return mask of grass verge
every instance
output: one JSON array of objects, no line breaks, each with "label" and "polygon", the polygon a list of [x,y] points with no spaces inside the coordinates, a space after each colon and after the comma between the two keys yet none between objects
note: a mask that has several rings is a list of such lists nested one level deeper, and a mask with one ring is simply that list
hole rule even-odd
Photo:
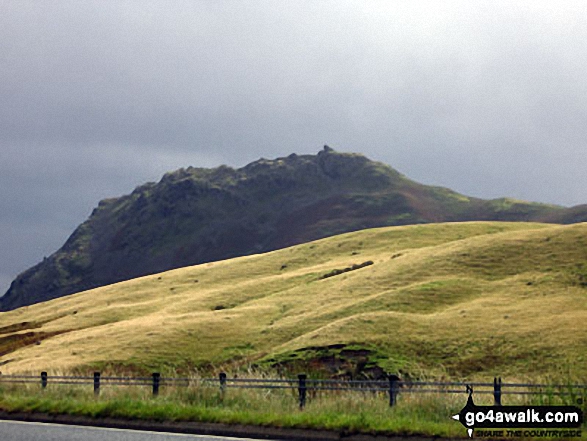
[{"label": "grass verge", "polygon": [[[229,389],[223,394],[215,387],[200,385],[185,387],[164,387],[158,397],[152,397],[149,387],[105,387],[99,397],[94,397],[90,385],[82,386],[49,385],[44,391],[39,385],[0,385],[0,409],[9,412],[34,412],[51,414],[83,416],[99,419],[116,418],[133,420],[238,424],[266,427],[329,430],[346,434],[398,435],[411,436],[420,435],[447,438],[464,438],[467,434],[462,426],[450,418],[462,408],[466,400],[465,395],[447,394],[400,394],[396,406],[389,408],[386,393],[360,392],[322,392],[309,395],[305,410],[299,410],[296,390]],[[575,394],[564,400],[547,391],[544,396],[535,396],[529,400],[522,397],[507,396],[507,404],[571,404],[575,404],[579,395]],[[476,404],[490,404],[491,396],[477,396]]]}]

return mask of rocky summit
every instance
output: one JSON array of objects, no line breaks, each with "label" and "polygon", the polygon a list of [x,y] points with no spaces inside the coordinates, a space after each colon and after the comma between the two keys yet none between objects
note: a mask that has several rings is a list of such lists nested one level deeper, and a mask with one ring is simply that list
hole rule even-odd
[{"label": "rocky summit", "polygon": [[506,199],[485,200],[465,196],[445,188],[422,185],[407,178],[389,166],[357,154],[340,153],[326,146],[316,155],[293,155],[272,160],[261,159],[238,169],[225,166],[210,169],[189,167],[168,173],[157,183],[148,183],[137,188],[129,195],[101,201],[87,220],[78,227],[58,251],[18,276],[0,301],[0,310],[9,310],[100,286],[180,267],[269,251],[341,233],[374,227],[424,223],[480,220],[533,221],[571,223],[587,220],[587,205],[570,208]]}]

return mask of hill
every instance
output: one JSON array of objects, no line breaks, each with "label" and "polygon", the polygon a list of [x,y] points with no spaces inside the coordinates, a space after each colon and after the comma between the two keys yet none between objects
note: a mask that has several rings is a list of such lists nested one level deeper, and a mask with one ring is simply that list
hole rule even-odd
[{"label": "hill", "polygon": [[51,371],[87,371],[111,367],[142,371],[249,364],[320,369],[331,375],[378,375],[382,370],[427,377],[473,378],[497,375],[512,378],[587,377],[587,223],[566,226],[526,223],[471,222],[377,228],[349,233],[268,253],[197,265],[126,281],[0,314],[0,362],[3,373]]},{"label": "hill", "polygon": [[483,220],[518,221],[576,222],[587,220],[587,205],[571,209],[508,199],[484,200],[464,196],[445,188],[425,186],[410,180],[390,167],[357,154],[340,153],[326,147],[316,155],[292,155],[274,160],[261,159],[239,169],[222,166],[212,169],[190,167],[166,174],[159,183],[149,183],[137,188],[129,195],[101,201],[89,218],[75,230],[61,249],[17,277],[0,301],[0,310],[9,310],[97,287],[171,269],[274,250],[346,232],[376,227],[437,222]]}]

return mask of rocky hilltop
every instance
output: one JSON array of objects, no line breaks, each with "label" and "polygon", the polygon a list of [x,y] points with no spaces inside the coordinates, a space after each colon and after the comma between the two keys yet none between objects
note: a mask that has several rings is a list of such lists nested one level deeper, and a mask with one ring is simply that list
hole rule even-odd
[{"label": "rocky hilltop", "polygon": [[101,201],[87,220],[76,229],[60,250],[17,277],[0,301],[0,310],[9,310],[108,284],[175,268],[273,250],[341,233],[373,227],[421,223],[476,220],[539,221],[570,223],[587,220],[587,205],[570,208],[505,199],[485,200],[465,196],[444,188],[423,185],[410,180],[392,168],[358,154],[339,153],[326,146],[316,155],[293,155],[273,160],[261,159],[239,169],[223,166],[211,169],[189,167],[168,173],[157,183],[148,183],[137,188],[129,195]]}]

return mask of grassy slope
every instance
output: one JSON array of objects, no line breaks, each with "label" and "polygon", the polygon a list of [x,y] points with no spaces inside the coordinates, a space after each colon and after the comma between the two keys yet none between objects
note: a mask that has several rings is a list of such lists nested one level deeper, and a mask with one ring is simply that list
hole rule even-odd
[{"label": "grassy slope", "polygon": [[[541,224],[475,222],[382,228],[346,234],[274,252],[184,268],[116,284],[0,314],[0,362],[4,373],[72,370],[81,366],[102,367],[111,363],[151,370],[225,363],[238,358],[248,361],[296,360],[312,353],[306,349],[338,344],[371,349],[370,360],[386,369],[440,377],[485,377],[496,374],[512,377],[587,377],[587,224],[556,226]],[[372,259],[374,265],[323,280],[318,277],[336,268],[342,268]],[[5,353],[19,346],[15,335],[26,336],[27,346]]]},{"label": "grassy slope", "polygon": [[562,223],[585,221],[585,206],[568,209],[558,206],[504,199],[486,200],[464,196],[446,188],[426,186],[409,179],[390,167],[360,155],[323,150],[317,155],[294,155],[273,160],[258,160],[238,170],[223,166],[212,169],[198,169],[190,167],[166,174],[159,183],[148,183],[136,188],[131,194],[101,201],[88,219],[77,228],[62,247],[38,264],[22,273],[14,280],[6,294],[0,298],[0,311],[6,311],[101,286],[171,269],[269,251],[347,232],[376,227],[460,221],[524,221]]}]

